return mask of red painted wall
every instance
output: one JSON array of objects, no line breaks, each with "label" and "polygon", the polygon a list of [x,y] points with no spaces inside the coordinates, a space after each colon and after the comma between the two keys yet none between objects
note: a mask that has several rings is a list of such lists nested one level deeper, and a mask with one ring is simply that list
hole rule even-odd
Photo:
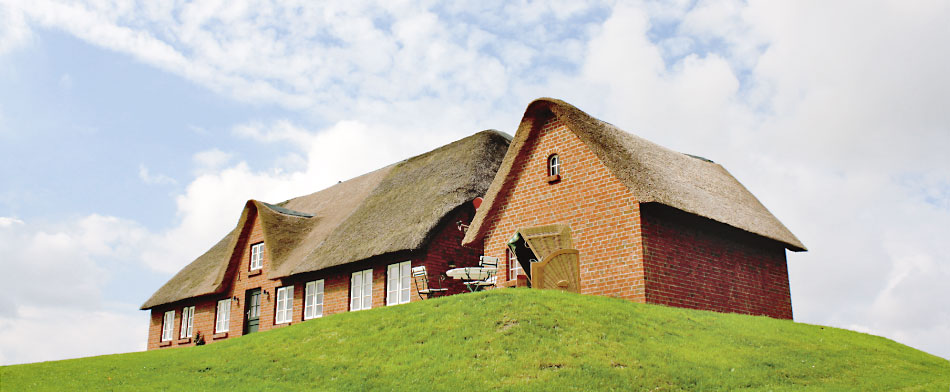
[{"label": "red painted wall", "polygon": [[641,207],[647,302],[673,306],[707,310],[769,316],[775,318],[792,319],[792,313],[785,250],[781,244],[726,225],[660,205],[646,204]]}]

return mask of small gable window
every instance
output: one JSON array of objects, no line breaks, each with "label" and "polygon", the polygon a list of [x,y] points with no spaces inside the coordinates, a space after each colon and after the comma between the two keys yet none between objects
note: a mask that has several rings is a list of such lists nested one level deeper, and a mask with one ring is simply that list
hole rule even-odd
[{"label": "small gable window", "polygon": [[548,159],[548,176],[557,176],[560,174],[561,164],[558,154],[552,154]]},{"label": "small gable window", "polygon": [[251,247],[251,251],[250,270],[257,270],[262,268],[263,264],[263,258],[264,244],[263,242],[254,244]]}]

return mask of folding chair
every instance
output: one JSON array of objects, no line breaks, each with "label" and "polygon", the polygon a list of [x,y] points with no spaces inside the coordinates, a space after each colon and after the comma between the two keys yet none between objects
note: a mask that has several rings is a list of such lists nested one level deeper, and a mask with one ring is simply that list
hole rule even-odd
[{"label": "folding chair", "polygon": [[477,292],[486,288],[495,286],[497,282],[497,278],[496,274],[498,268],[499,258],[487,256],[480,256],[479,263],[482,268],[493,269],[489,274],[489,276],[485,279],[480,281],[474,282]]},{"label": "folding chair", "polygon": [[443,295],[447,292],[447,288],[442,288],[442,281],[444,278],[440,277],[439,282],[439,287],[434,288],[430,286],[427,271],[425,266],[418,266],[411,269],[411,273],[416,290],[421,299],[428,299],[439,295]]}]

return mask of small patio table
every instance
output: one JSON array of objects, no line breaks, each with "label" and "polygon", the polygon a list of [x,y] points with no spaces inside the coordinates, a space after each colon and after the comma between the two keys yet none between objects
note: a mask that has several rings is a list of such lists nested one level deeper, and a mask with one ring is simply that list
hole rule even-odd
[{"label": "small patio table", "polygon": [[471,292],[480,291],[488,285],[484,284],[486,280],[493,276],[497,272],[497,268],[489,267],[464,267],[451,269],[446,272],[446,275],[455,279],[463,280],[463,283]]}]

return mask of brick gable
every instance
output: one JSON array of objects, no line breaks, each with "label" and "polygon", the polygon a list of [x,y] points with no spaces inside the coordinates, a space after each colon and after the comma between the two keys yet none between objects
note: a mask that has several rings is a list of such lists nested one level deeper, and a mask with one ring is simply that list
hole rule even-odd
[{"label": "brick gable", "polygon": [[[569,225],[575,248],[580,250],[581,293],[623,298],[639,302],[645,301],[641,245],[639,237],[639,206],[630,190],[612,175],[603,164],[572,131],[556,118],[550,118],[531,133],[522,152],[515,160],[514,167],[500,193],[497,212],[490,218],[484,239],[485,254],[502,259],[502,269],[507,268],[505,257],[506,244],[518,228],[560,223]],[[561,161],[561,180],[552,184],[547,181],[547,160],[550,155],[557,153]]]}]

